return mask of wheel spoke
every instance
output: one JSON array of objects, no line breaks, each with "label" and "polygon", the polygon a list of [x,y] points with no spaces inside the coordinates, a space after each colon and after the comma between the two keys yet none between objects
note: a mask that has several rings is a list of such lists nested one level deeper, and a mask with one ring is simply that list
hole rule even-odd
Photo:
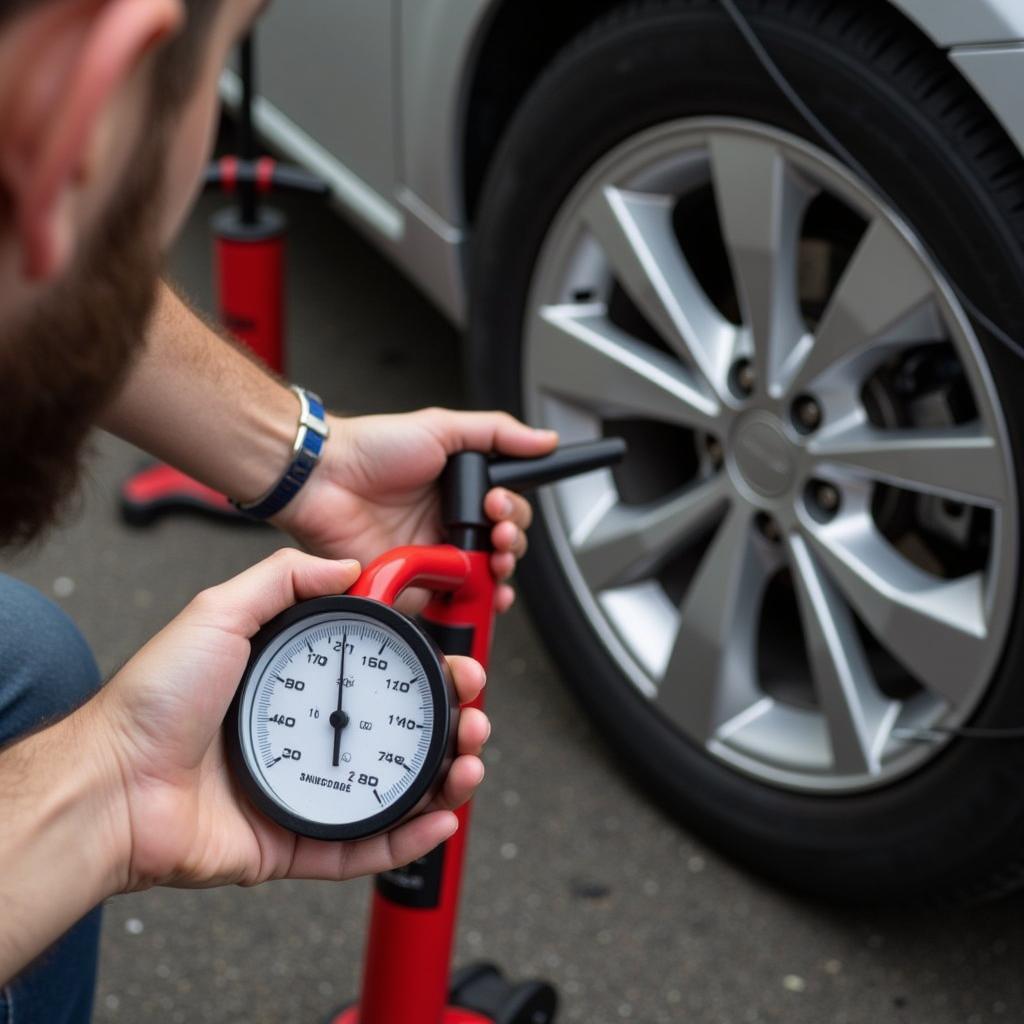
[{"label": "wheel spoke", "polygon": [[726,245],[744,320],[753,333],[756,376],[771,391],[782,363],[808,333],[798,304],[798,246],[803,212],[818,190],[798,178],[777,148],[764,142],[731,135],[713,135],[709,145],[712,176],[723,239]]},{"label": "wheel spoke", "polygon": [[603,508],[597,508],[589,519],[583,521],[571,537],[578,564],[590,587],[596,592],[647,577],[690,540],[695,539],[724,509],[727,499],[724,478],[720,475],[688,487],[668,499],[641,506],[628,506],[616,501]]},{"label": "wheel spoke", "polygon": [[695,388],[690,374],[679,362],[623,332],[609,322],[601,307],[547,306],[539,310],[531,352],[533,376],[544,390],[574,399],[605,415],[623,414],[653,418],[701,430],[716,430],[720,404]]},{"label": "wheel spoke", "polygon": [[733,505],[708,548],[681,604],[678,629],[656,699],[663,712],[694,739],[705,743],[720,727],[757,702],[763,696],[756,687],[756,639],[761,599],[769,571],[752,530],[752,510],[742,502]]},{"label": "wheel spoke", "polygon": [[879,754],[900,705],[881,694],[876,685],[852,616],[799,535],[790,535],[789,544],[805,642],[818,700],[825,717],[831,742],[834,770],[853,773],[876,773],[879,769]]},{"label": "wheel spoke", "polygon": [[995,439],[986,433],[979,424],[916,430],[882,430],[862,424],[834,435],[824,435],[808,444],[808,450],[821,462],[868,477],[913,490],[940,494],[975,504],[998,506],[1007,499],[1007,484],[1001,451]]},{"label": "wheel spoke", "polygon": [[735,344],[736,330],[715,308],[694,275],[681,250],[672,227],[673,197],[629,192],[608,186],[593,195],[580,215],[596,237],[615,272],[616,278],[658,333],[685,363],[697,369],[719,395],[726,385],[727,370]]},{"label": "wheel spoke", "polygon": [[811,547],[841,593],[880,643],[923,685],[957,706],[966,699],[978,662],[985,657],[987,637],[981,572],[953,580],[943,580],[927,574],[899,555],[876,530],[868,514],[845,517],[807,532]]},{"label": "wheel spoke", "polygon": [[[819,324],[812,344],[789,386],[791,392],[803,391],[825,373],[861,353],[874,342],[897,330],[901,323],[917,313],[933,294],[933,286],[917,253],[893,225],[880,217],[870,224],[838,283]],[[882,354],[881,346],[875,346],[878,354]]]}]

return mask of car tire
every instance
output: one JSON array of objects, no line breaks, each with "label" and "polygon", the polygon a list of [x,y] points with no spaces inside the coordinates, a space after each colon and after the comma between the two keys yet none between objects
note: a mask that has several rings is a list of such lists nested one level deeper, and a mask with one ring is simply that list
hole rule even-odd
[{"label": "car tire", "polygon": [[[722,761],[675,726],[629,677],[572,585],[558,543],[559,528],[550,502],[539,507],[520,581],[541,633],[580,702],[611,744],[616,763],[682,823],[735,859],[778,884],[831,901],[911,903],[978,899],[1006,892],[1024,881],[1024,743],[949,737],[915,767],[882,784],[829,793],[783,784]],[[717,4],[707,0],[669,0],[625,6],[586,31],[560,54],[521,103],[490,166],[473,232],[469,369],[478,401],[527,415],[525,351],[535,277],[548,236],[572,193],[599,162],[625,141],[660,125],[710,117],[738,119],[820,147],[822,143],[769,81]],[[745,5],[754,28],[798,91],[876,180],[946,277],[1016,337],[1024,337],[1024,163],[1000,127],[941,52],[887,5],[859,0],[758,0]],[[978,700],[961,726],[1024,726],[1024,632],[1015,584],[1007,597],[1007,625]],[[982,367],[994,383],[1015,487],[1020,487],[1024,370],[1019,357],[974,324]],[[1000,570],[1018,576],[1017,556]],[[1015,513],[1005,524],[1015,540],[1018,526]]]}]

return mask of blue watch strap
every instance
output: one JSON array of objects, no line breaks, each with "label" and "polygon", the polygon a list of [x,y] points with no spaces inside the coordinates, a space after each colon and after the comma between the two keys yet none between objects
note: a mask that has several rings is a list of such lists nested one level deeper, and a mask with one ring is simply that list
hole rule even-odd
[{"label": "blue watch strap", "polygon": [[251,519],[266,520],[282,510],[300,490],[318,464],[329,429],[322,400],[317,395],[294,385],[292,389],[300,401],[300,413],[296,438],[293,445],[291,462],[278,482],[263,495],[251,502],[244,503],[232,501],[236,508]]}]

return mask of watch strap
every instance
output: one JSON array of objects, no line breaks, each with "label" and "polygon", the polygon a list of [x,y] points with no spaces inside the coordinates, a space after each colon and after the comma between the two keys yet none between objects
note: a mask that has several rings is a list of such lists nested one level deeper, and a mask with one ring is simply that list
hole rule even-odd
[{"label": "watch strap", "polygon": [[295,496],[306,482],[318,464],[329,432],[329,428],[323,403],[319,396],[301,387],[293,386],[292,390],[300,401],[300,414],[290,462],[284,473],[270,489],[254,501],[244,503],[232,500],[232,504],[241,512],[251,519],[265,520],[280,512]]}]

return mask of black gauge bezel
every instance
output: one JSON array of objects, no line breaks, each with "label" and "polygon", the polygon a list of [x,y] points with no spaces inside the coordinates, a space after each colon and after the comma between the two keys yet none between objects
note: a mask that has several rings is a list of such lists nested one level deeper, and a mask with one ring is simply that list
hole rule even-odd
[{"label": "black gauge bezel", "polygon": [[[252,640],[250,657],[225,720],[225,736],[228,760],[236,780],[254,806],[273,821],[292,832],[311,838],[334,841],[351,841],[370,837],[391,829],[420,810],[441,787],[454,756],[459,706],[446,659],[431,638],[414,622],[393,608],[373,599],[338,594],[299,602],[264,625]],[[252,673],[260,656],[283,632],[305,619],[326,614],[345,615],[357,614],[377,621],[400,636],[410,647],[422,665],[429,684],[434,713],[434,731],[421,769],[409,789],[392,805],[375,815],[355,822],[327,824],[306,819],[283,807],[255,776],[244,755],[243,697],[248,686],[255,683]]]}]

